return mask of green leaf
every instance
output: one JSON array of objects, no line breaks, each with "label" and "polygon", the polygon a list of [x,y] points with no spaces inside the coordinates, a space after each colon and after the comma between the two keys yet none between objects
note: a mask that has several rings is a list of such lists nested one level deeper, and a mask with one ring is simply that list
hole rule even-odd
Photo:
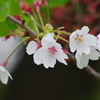
[{"label": "green leaf", "polygon": [[49,7],[51,8],[57,6],[63,5],[69,2],[71,0],[48,0]]},{"label": "green leaf", "polygon": [[0,21],[4,20],[9,14],[9,9],[7,8],[3,8],[1,9],[0,10]]},{"label": "green leaf", "polygon": [[0,0],[0,7],[2,8],[6,8],[10,9],[10,5],[8,0]]},{"label": "green leaf", "polygon": [[21,10],[19,2],[19,0],[9,0],[10,6],[10,12],[11,10],[10,14],[13,16],[16,15],[20,15],[21,14]]},{"label": "green leaf", "polygon": [[10,31],[9,33],[9,29],[8,25],[3,22],[0,22],[0,37],[3,37],[9,35]]}]

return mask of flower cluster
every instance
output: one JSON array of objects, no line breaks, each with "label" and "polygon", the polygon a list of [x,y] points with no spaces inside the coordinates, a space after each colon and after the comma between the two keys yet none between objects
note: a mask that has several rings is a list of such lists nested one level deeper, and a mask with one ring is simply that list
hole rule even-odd
[{"label": "flower cluster", "polygon": [[[75,52],[75,57],[77,62],[77,66],[80,70],[81,69],[87,66],[89,62],[89,60],[98,60],[100,56],[100,33],[96,38],[95,36],[88,33],[89,32],[89,28],[87,26],[83,26],[81,30],[77,30],[71,33],[73,34],[70,35],[69,42],[70,51],[73,53]],[[29,43],[26,49],[27,50],[26,52],[30,55],[34,53],[33,59],[34,57],[34,62],[38,65],[43,64],[45,68],[51,67],[52,68],[53,68],[56,62],[56,59],[60,62],[65,64],[66,66],[67,64],[65,61],[65,59],[68,59],[68,56],[64,53],[60,44],[55,41],[57,40],[54,40],[53,35],[54,37],[54,33],[49,33],[47,34],[42,38],[41,42],[37,42],[33,41],[29,42]]]},{"label": "flower cluster", "polygon": [[96,37],[90,34],[88,34],[89,30],[90,29],[86,26],[83,26],[81,30],[77,30],[73,32],[70,36],[70,42],[69,47],[70,45],[70,50],[72,53],[76,51],[75,57],[77,62],[77,67],[81,69],[87,66],[90,58],[91,61],[92,60],[98,60],[100,56],[100,51],[99,53],[100,49],[100,35],[99,35]]},{"label": "flower cluster", "polygon": [[54,33],[50,33],[46,34],[42,39],[41,42],[37,42],[33,41],[29,42],[29,43],[26,49],[27,50],[26,52],[30,55],[34,53],[33,59],[34,57],[34,62],[38,65],[43,64],[45,68],[49,68],[49,67],[53,68],[56,63],[56,59],[57,60],[60,62],[65,64],[66,66],[67,64],[65,60],[66,59],[68,59],[68,57],[64,52],[62,49],[61,45],[60,44],[55,41],[57,40],[54,40],[53,35],[54,37]]}]

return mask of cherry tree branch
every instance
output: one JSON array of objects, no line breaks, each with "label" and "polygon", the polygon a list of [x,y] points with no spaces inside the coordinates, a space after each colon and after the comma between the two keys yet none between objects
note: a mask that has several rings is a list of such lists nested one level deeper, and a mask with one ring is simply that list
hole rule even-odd
[{"label": "cherry tree branch", "polygon": [[99,80],[100,80],[100,73],[96,72],[93,68],[88,65],[88,66],[84,68],[85,72],[86,70],[88,74],[93,77]]},{"label": "cherry tree branch", "polygon": [[[28,32],[31,37],[36,37],[38,35],[26,25],[24,25],[26,24],[17,20],[13,17],[9,15],[6,17],[14,23],[22,27]],[[93,77],[99,80],[100,80],[100,73],[97,72],[92,68],[88,65],[88,66],[84,68],[85,72],[86,70],[88,74]],[[67,53],[67,54],[72,61],[76,62],[75,57],[74,55],[68,52]]]},{"label": "cherry tree branch", "polygon": [[[83,69],[91,76],[99,80],[100,80],[100,73],[99,73],[93,69],[93,68],[88,65],[89,66],[84,67]],[[74,54],[72,54],[68,52],[67,53],[67,54],[72,61],[76,62]]]},{"label": "cherry tree branch", "polygon": [[31,37],[36,37],[36,33],[32,30],[24,23],[19,21],[13,17],[9,15],[6,17],[14,23],[20,26],[26,30],[29,34]]}]

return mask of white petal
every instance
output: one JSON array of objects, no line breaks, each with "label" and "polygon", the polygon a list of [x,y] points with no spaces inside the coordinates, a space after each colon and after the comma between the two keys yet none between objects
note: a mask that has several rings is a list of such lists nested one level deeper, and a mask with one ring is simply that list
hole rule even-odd
[{"label": "white petal", "polygon": [[83,69],[84,67],[82,63],[79,64],[77,61],[77,64],[76,64],[79,69]]},{"label": "white petal", "polygon": [[100,52],[96,51],[98,50],[92,49],[90,54],[89,55],[89,59],[94,60],[98,60],[100,56]]},{"label": "white petal", "polygon": [[76,52],[74,51],[77,50],[77,45],[76,41],[72,41],[74,42],[70,42],[69,47],[70,47],[70,51],[72,52]]},{"label": "white petal", "polygon": [[48,36],[44,36],[41,41],[43,47],[48,48],[54,46],[54,45],[56,42],[54,39],[51,35],[46,35]]},{"label": "white petal", "polygon": [[35,52],[33,58],[34,56],[34,62],[38,65],[42,64],[42,62],[43,62],[46,55],[48,55],[48,50],[42,47]]},{"label": "white petal", "polygon": [[13,79],[9,72],[6,70],[7,75],[11,78],[9,79],[12,79],[13,81]]},{"label": "white petal", "polygon": [[56,63],[56,59],[54,54],[48,54],[45,58],[45,62],[44,60],[43,64],[45,68],[50,68],[48,67],[54,68],[54,66]]},{"label": "white petal", "polygon": [[56,49],[57,50],[61,50],[62,52],[62,48],[61,44],[57,43],[54,44],[56,45],[54,45]]},{"label": "white petal", "polygon": [[1,72],[5,72],[6,69],[2,66],[0,66],[0,70]]},{"label": "white petal", "polygon": [[87,26],[83,26],[81,29],[81,34],[87,34],[89,32],[89,28]]},{"label": "white petal", "polygon": [[87,66],[89,61],[88,56],[84,54],[81,55],[83,56],[81,56],[77,54],[76,53],[77,57],[76,55],[77,66],[80,70],[81,69]]},{"label": "white petal", "polygon": [[90,46],[95,46],[97,42],[97,38],[94,36],[90,34],[88,34],[84,36],[84,39],[85,43],[89,45]]},{"label": "white petal", "polygon": [[33,54],[36,50],[38,46],[36,42],[35,41],[31,41],[31,43],[30,41],[27,47],[26,46],[26,51],[29,55]]},{"label": "white petal", "polygon": [[81,63],[80,59],[81,61],[80,56],[76,51],[75,57],[78,64],[79,63],[80,64]]},{"label": "white petal", "polygon": [[1,72],[1,81],[3,84],[7,84],[8,80],[8,74],[5,72]]},{"label": "white petal", "polygon": [[64,60],[69,58],[68,57],[65,53],[61,52],[56,52],[56,54],[55,55],[57,60],[62,63],[66,65],[67,65],[67,62]]},{"label": "white petal", "polygon": [[83,43],[83,45],[79,46],[78,45],[77,51],[80,55],[81,57],[82,53],[89,54],[90,52],[90,47],[87,45]]}]

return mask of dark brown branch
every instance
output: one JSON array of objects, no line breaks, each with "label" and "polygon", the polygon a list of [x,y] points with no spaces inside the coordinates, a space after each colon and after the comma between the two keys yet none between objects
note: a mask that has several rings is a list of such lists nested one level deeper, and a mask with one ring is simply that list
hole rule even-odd
[{"label": "dark brown branch", "polygon": [[[88,74],[93,77],[99,80],[100,80],[100,73],[97,72],[92,68],[88,65],[89,66],[82,68],[86,71],[87,71]],[[69,58],[75,62],[76,62],[74,54],[72,54],[68,52],[67,51],[67,56],[68,54]]]},{"label": "dark brown branch", "polygon": [[29,34],[31,37],[36,37],[36,33],[27,26],[28,25],[22,24],[23,23],[17,20],[13,17],[9,15],[8,14],[7,18],[16,24],[20,26],[26,30]]},{"label": "dark brown branch", "polygon": [[83,69],[88,72],[89,75],[99,80],[100,80],[100,73],[97,72],[92,68],[88,65],[88,66]]}]

